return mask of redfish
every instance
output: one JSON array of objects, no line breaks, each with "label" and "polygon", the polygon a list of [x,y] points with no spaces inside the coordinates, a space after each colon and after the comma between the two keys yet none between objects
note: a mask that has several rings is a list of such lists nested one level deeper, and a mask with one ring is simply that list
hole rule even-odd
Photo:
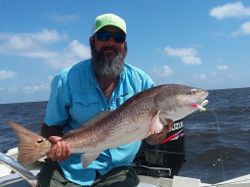
[{"label": "redfish", "polygon": [[[206,99],[208,95],[207,91],[203,89],[190,87],[189,86],[174,84],[167,84],[154,87],[136,94],[115,110],[103,113],[82,125],[82,127],[65,134],[62,138],[69,146],[72,154],[77,153],[82,153],[82,163],[83,167],[87,167],[91,162],[97,158],[102,151],[111,148],[115,148],[135,141],[139,141],[153,134],[160,133],[169,120],[176,121],[184,118],[197,110],[205,111],[204,107],[208,102]],[[51,148],[51,144],[50,141],[41,136],[26,129],[20,125],[19,125],[11,121],[10,125],[16,132],[19,138],[19,150],[18,161],[23,164],[31,164],[48,153]]]}]

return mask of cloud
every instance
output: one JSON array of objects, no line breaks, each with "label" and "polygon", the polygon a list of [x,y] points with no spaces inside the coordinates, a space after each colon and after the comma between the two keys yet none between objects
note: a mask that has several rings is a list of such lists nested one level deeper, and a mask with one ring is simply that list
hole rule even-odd
[{"label": "cloud", "polygon": [[224,65],[218,65],[217,68],[216,66],[217,70],[223,71],[224,70],[228,70],[230,68],[228,66],[223,64]]},{"label": "cloud", "polygon": [[56,52],[51,51],[43,49],[38,49],[40,50],[27,51],[29,50],[25,51],[24,51],[20,54],[19,55],[24,57],[33,58],[43,59],[52,58],[50,57],[56,56]]},{"label": "cloud", "polygon": [[241,35],[250,35],[250,21],[243,23],[238,30],[237,30],[233,32],[232,31],[232,35],[236,36]]},{"label": "cloud", "polygon": [[66,34],[60,34],[55,30],[42,29],[42,31],[35,33],[20,33],[16,34],[10,33],[0,33],[0,54],[15,55],[30,58],[36,58],[44,60],[44,62],[48,64],[53,68],[57,69],[61,69],[69,66],[81,60],[86,59],[90,57],[90,48],[82,44],[78,40],[74,40],[69,43],[68,46],[61,51],[57,51],[48,49],[48,45],[60,42],[66,39]]},{"label": "cloud", "polygon": [[45,48],[46,45],[60,41],[64,40],[67,36],[64,34],[59,34],[56,30],[52,30],[44,29],[39,32],[35,33],[0,33],[0,54],[16,55],[21,56],[33,58],[47,58],[52,56],[56,54],[55,53],[47,50]]},{"label": "cloud", "polygon": [[216,72],[208,72],[206,73],[196,73],[193,75],[192,75],[190,79],[191,81],[192,83],[192,81],[197,82],[197,81],[201,83],[212,83],[216,82],[220,79],[221,79],[222,76]]},{"label": "cloud", "polygon": [[79,42],[78,40],[73,40],[73,41],[69,43],[69,44],[62,52],[58,52],[57,55],[47,59],[45,62],[55,69],[62,69],[72,65],[80,61],[85,59],[90,58],[90,51],[89,47],[87,47]]},{"label": "cloud", "polygon": [[167,77],[173,74],[173,71],[169,66],[165,65],[162,67],[153,67],[153,68],[152,72],[157,75],[163,77]]},{"label": "cloud", "polygon": [[12,71],[2,70],[0,70],[0,80],[12,79],[13,78],[16,76],[16,73]]},{"label": "cloud", "polygon": [[202,62],[201,58],[198,55],[198,53],[196,49],[194,48],[177,48],[165,47],[164,52],[167,56],[172,56],[180,58],[183,63],[186,64],[201,64]]},{"label": "cloud", "polygon": [[50,14],[52,15],[48,16],[50,19],[54,21],[59,23],[63,23],[75,21],[79,19],[79,16],[75,14],[67,14],[63,15],[55,14]]},{"label": "cloud", "polygon": [[218,6],[210,10],[209,15],[216,18],[216,19],[220,20],[231,17],[245,17],[250,16],[250,8],[248,7],[246,7],[239,1],[234,3],[230,3],[220,6]]},{"label": "cloud", "polygon": [[208,76],[205,74],[202,73],[200,74],[195,75],[196,78],[201,81],[204,81],[208,79]]},{"label": "cloud", "polygon": [[50,87],[50,82],[39,82],[35,83],[31,83],[26,85],[12,86],[4,87],[0,87],[0,92],[3,92],[9,94],[20,94],[18,95],[26,94],[26,95],[30,94],[34,95],[34,93],[39,93],[43,92],[45,93],[49,93]]},{"label": "cloud", "polygon": [[34,41],[36,40],[43,43],[49,43],[56,42],[65,38],[67,36],[64,34],[59,34],[56,30],[52,30],[44,29],[43,30],[37,33],[32,34],[28,37],[31,37]]},{"label": "cloud", "polygon": [[48,91],[50,87],[50,84],[48,83],[35,83],[37,84],[28,85],[21,88],[21,91],[26,94],[27,94],[43,91]]},{"label": "cloud", "polygon": [[211,72],[211,76],[214,77],[218,76],[217,75],[217,72]]}]

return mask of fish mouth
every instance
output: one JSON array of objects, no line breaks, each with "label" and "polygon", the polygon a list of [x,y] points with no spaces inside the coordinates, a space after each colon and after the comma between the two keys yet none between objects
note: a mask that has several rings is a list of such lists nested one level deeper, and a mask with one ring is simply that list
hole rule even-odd
[{"label": "fish mouth", "polygon": [[205,107],[209,102],[206,98],[208,97],[209,93],[207,91],[203,90],[202,92],[202,96],[199,102],[197,102],[197,108],[198,110],[203,112],[207,110]]},{"label": "fish mouth", "polygon": [[202,101],[203,102],[197,103],[195,104],[197,109],[198,109],[198,110],[203,112],[207,110],[205,107],[208,103],[208,100],[206,99]]},{"label": "fish mouth", "polygon": [[192,104],[192,106],[193,108],[203,112],[207,110],[205,107],[208,103],[208,100],[206,99],[208,96],[209,95],[207,91],[202,91],[200,95],[200,97],[197,101]]}]

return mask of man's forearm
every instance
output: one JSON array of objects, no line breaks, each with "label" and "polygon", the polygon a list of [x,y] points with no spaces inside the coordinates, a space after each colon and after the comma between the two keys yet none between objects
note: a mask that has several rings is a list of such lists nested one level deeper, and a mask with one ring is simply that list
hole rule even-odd
[{"label": "man's forearm", "polygon": [[50,127],[48,126],[44,123],[43,125],[42,123],[41,130],[41,135],[46,138],[49,138],[51,136],[60,136],[60,138],[63,134],[63,128],[58,126],[54,126]]}]

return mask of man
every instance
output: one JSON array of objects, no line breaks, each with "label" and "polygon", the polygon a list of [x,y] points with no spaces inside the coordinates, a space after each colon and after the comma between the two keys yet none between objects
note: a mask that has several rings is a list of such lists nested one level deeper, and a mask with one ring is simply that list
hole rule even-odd
[{"label": "man", "polygon": [[38,179],[42,186],[116,186],[125,187],[136,186],[139,182],[138,177],[135,171],[131,166],[134,158],[140,147],[140,142],[135,142],[102,152],[99,157],[90,164],[87,168],[83,169],[81,163],[80,154],[70,154],[70,147],[60,138],[63,134],[79,127],[99,112],[109,110],[113,110],[118,107],[130,97],[138,92],[142,91],[154,86],[153,80],[142,71],[123,62],[127,53],[126,28],[126,24],[124,20],[118,16],[113,14],[105,14],[97,17],[94,25],[93,32],[89,40],[91,48],[92,58],[88,60],[81,62],[65,70],[55,77],[51,85],[51,94],[48,102],[45,119],[45,124],[42,125],[41,131],[42,135],[48,138],[53,144],[52,148],[47,156],[49,158],[38,175]]}]

